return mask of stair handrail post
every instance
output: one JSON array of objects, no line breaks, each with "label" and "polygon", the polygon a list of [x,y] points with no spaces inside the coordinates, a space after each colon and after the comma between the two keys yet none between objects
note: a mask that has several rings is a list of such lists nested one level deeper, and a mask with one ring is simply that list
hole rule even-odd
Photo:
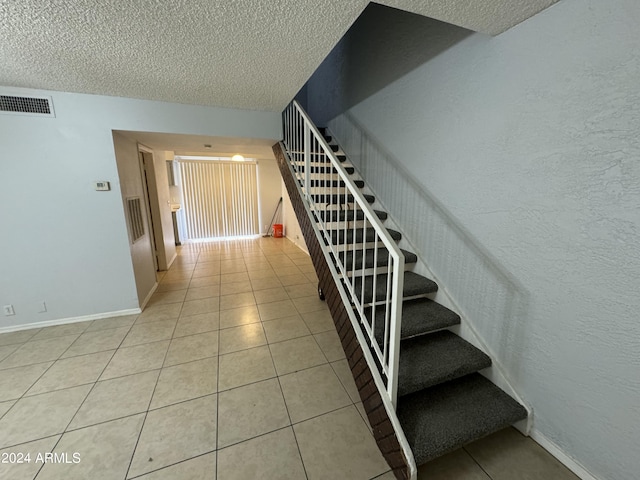
[{"label": "stair handrail post", "polygon": [[[389,344],[390,351],[389,354],[390,369],[388,389],[394,409],[397,409],[397,400],[398,388],[400,347],[401,333],[401,321],[396,321],[391,324]],[[394,263],[392,287],[391,318],[397,319],[401,319],[402,313],[405,261],[404,256],[400,256]]]},{"label": "stair handrail post", "polygon": [[311,198],[310,178],[311,162],[311,131],[309,125],[307,121],[303,121],[304,137],[303,144],[304,142],[304,162],[305,166],[304,181],[304,189],[308,202]]}]

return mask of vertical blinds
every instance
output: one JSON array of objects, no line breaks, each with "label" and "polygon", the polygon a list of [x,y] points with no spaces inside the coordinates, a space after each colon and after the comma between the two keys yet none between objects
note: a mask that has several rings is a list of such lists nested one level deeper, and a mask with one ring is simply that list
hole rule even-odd
[{"label": "vertical blinds", "polygon": [[257,186],[257,167],[255,163],[211,161],[180,161],[179,166],[181,175],[187,236],[191,239],[197,239],[254,235],[259,233]]}]

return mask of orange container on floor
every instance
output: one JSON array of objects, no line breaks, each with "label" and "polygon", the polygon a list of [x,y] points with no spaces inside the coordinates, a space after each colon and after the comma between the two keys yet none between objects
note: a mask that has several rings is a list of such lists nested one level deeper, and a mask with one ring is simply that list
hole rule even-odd
[{"label": "orange container on floor", "polygon": [[281,224],[274,224],[273,227],[273,237],[276,238],[282,238],[283,236],[283,225]]}]

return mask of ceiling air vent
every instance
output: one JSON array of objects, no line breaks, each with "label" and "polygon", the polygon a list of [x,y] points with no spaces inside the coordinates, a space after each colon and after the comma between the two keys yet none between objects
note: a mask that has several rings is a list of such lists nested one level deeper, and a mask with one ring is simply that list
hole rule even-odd
[{"label": "ceiling air vent", "polygon": [[51,97],[18,96],[4,95],[0,95],[0,113],[23,115],[56,117],[55,116]]}]

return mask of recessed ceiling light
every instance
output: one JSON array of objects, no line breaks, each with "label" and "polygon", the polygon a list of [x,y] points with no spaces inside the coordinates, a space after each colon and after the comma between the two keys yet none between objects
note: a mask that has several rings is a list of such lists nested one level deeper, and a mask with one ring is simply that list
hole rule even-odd
[{"label": "recessed ceiling light", "polygon": [[243,156],[238,154],[234,155],[231,157],[232,161],[243,162],[245,160]]}]

